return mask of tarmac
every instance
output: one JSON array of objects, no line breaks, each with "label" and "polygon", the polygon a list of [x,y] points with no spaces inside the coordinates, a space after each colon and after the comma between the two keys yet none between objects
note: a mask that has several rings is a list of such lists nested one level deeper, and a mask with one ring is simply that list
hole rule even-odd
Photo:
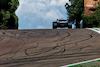
[{"label": "tarmac", "polygon": [[33,30],[1,30],[0,33],[0,67],[58,67],[63,66],[69,64],[80,62],[93,59],[100,58],[100,34],[94,31],[86,29],[35,29]]}]

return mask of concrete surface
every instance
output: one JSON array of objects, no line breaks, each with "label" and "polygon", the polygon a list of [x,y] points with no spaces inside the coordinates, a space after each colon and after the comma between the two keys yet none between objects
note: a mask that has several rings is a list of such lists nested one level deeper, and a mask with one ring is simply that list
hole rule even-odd
[{"label": "concrete surface", "polygon": [[100,34],[97,33],[91,30],[83,29],[62,29],[64,30],[59,29],[59,30],[46,29],[44,30],[0,30],[0,67],[59,67],[65,65],[74,63],[81,62],[85,60],[92,60],[90,59],[100,58]]}]

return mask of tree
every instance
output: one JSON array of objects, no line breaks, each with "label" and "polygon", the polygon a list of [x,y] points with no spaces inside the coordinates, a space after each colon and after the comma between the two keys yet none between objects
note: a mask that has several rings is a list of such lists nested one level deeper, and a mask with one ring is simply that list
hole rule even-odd
[{"label": "tree", "polygon": [[11,12],[7,11],[1,9],[0,14],[0,28],[5,29],[3,28],[7,28],[6,23],[7,23],[9,18],[10,18],[10,13]]},{"label": "tree", "polygon": [[98,2],[98,9],[97,7],[95,11],[92,15],[88,16],[84,15],[84,14],[83,12],[82,17],[84,21],[84,27],[96,27],[100,26],[100,2]]},{"label": "tree", "polygon": [[18,18],[15,14],[15,12],[19,4],[18,0],[0,0],[0,29],[18,29]]},{"label": "tree", "polygon": [[[84,15],[84,0],[70,0],[71,4],[71,7],[67,2],[66,5],[68,7],[66,7],[68,14],[68,19],[73,22],[75,19],[76,21],[76,27],[79,28],[79,24],[80,20],[84,19],[83,20],[83,27],[95,27],[93,26],[97,27],[100,26],[100,2],[98,2],[98,7],[94,13],[90,16],[88,16]],[[94,0],[96,1],[98,0]]]},{"label": "tree", "polygon": [[65,8],[66,6],[68,16],[69,22],[72,21],[70,22],[74,22],[75,19],[76,21],[76,27],[79,28],[79,23],[81,19],[82,21],[82,17],[81,14],[83,13],[84,9],[84,0],[70,0],[71,4],[70,6],[67,2],[66,4]]}]

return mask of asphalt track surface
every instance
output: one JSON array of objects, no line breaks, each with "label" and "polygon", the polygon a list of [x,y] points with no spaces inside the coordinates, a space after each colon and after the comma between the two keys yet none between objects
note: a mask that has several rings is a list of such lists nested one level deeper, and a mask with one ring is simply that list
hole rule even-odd
[{"label": "asphalt track surface", "polygon": [[81,62],[85,60],[91,60],[96,58],[100,58],[100,34],[97,33],[93,31],[85,29],[58,29],[53,30],[51,29],[47,29],[43,30],[0,30],[0,67],[59,67],[65,65],[74,63]]}]

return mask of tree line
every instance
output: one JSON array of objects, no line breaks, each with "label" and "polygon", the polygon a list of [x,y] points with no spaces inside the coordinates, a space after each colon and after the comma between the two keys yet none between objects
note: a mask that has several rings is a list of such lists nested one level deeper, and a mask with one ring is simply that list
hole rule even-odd
[{"label": "tree line", "polygon": [[0,0],[0,29],[18,29],[18,18],[15,13],[16,9],[18,8],[19,2],[18,0]]},{"label": "tree line", "polygon": [[[98,8],[96,8],[95,12],[93,14],[89,16],[84,15],[84,0],[68,0],[72,3],[71,4],[70,6],[67,2],[65,6],[67,10],[67,14],[68,16],[69,22],[74,22],[76,19],[76,28],[79,28],[80,26],[80,21],[83,20],[83,26],[84,28],[89,27],[100,27],[100,2],[98,2]],[[94,1],[95,1],[96,0],[94,0]]]}]

